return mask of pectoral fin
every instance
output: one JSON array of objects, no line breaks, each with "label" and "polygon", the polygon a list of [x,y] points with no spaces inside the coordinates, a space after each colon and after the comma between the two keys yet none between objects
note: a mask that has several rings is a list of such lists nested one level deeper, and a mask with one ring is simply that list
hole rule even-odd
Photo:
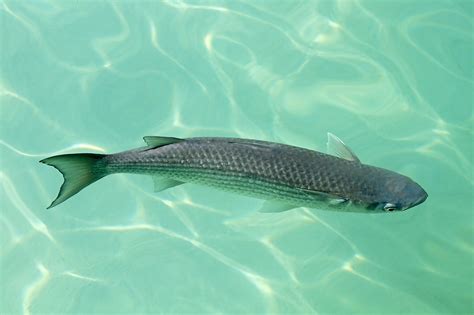
[{"label": "pectoral fin", "polygon": [[270,200],[266,200],[263,204],[259,211],[259,212],[266,213],[273,213],[286,211],[295,208],[299,207],[297,206],[283,203],[279,201]]},{"label": "pectoral fin", "polygon": [[159,192],[167,189],[173,187],[183,184],[184,184],[184,182],[178,181],[173,179],[160,177],[158,176],[152,176],[152,177],[154,184],[154,190],[155,192]]}]

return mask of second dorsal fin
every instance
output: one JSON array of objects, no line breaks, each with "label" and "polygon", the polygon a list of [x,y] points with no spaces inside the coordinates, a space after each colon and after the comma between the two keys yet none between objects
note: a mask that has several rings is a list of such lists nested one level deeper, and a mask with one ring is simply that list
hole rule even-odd
[{"label": "second dorsal fin", "polygon": [[151,136],[145,136],[143,138],[146,143],[149,147],[154,148],[180,142],[185,140],[183,139],[171,137]]}]

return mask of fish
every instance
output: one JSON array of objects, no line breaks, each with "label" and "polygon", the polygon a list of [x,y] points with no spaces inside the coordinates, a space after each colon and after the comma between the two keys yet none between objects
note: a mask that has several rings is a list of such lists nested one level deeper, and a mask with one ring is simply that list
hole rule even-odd
[{"label": "fish", "polygon": [[280,212],[301,207],[314,208],[324,210],[365,213],[382,213],[407,210],[424,202],[428,196],[427,192],[418,184],[410,178],[390,170],[363,164],[351,149],[332,133],[328,133],[328,154],[296,146],[259,140],[236,138],[212,137],[177,138],[173,137],[147,136],[143,138],[146,143],[144,147],[112,154],[81,153],[57,155],[39,161],[55,168],[63,175],[64,180],[57,196],[47,209],[52,208],[62,203],[86,187],[106,176],[119,173],[128,173],[149,175],[153,178],[155,191],[158,192],[187,183],[195,183],[264,200],[260,212]]}]

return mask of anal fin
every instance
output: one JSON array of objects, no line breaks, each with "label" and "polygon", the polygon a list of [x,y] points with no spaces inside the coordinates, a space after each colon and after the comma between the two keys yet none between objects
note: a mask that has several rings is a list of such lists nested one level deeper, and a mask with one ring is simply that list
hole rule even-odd
[{"label": "anal fin", "polygon": [[160,177],[158,176],[152,176],[152,177],[154,184],[154,190],[155,192],[159,192],[167,189],[173,187],[183,184],[184,184],[184,182],[178,181],[173,179]]}]

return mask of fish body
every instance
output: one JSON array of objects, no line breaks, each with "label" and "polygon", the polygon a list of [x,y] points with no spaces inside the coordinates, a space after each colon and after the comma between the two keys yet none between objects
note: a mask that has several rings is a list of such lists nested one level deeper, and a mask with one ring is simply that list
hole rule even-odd
[{"label": "fish body", "polygon": [[[183,139],[164,137],[145,137],[148,147],[108,155],[80,154],[62,155],[45,159],[41,162],[54,166],[63,173],[65,181],[56,200],[50,206],[54,206],[64,201],[89,184],[107,175],[117,173],[130,173],[152,175],[155,181],[155,190],[159,191],[188,182],[196,183],[267,200],[261,211],[270,212],[281,211],[303,206],[330,210],[354,212],[377,212],[407,209],[424,201],[427,196],[426,192],[410,178],[388,170],[363,164],[358,159],[353,152],[336,137],[330,134],[328,143],[339,156],[331,155],[303,148],[277,143],[256,140],[233,138],[193,138]],[[74,168],[85,173],[75,175]],[[82,179],[82,183],[74,183],[74,178]]]}]

